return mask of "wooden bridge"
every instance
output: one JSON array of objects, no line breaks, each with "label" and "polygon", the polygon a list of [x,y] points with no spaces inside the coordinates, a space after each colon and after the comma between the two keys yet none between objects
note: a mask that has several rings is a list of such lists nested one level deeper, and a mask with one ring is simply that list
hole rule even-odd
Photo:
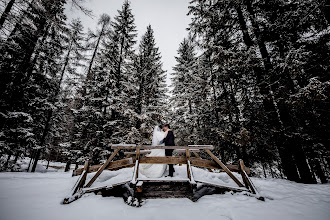
[{"label": "wooden bridge", "polygon": [[[80,175],[69,196],[63,200],[63,204],[67,204],[79,198],[85,193],[100,193],[104,196],[122,196],[128,204],[139,206],[141,200],[147,198],[187,197],[193,201],[197,201],[201,197],[206,194],[224,193],[225,191],[244,192],[261,200],[265,200],[259,194],[248,175],[250,171],[244,164],[242,160],[238,160],[238,165],[225,165],[210,151],[215,148],[211,145],[166,146],[134,145],[112,145],[111,147],[114,151],[104,164],[90,166],[88,161],[85,162],[84,168],[74,170],[73,175]],[[160,178],[150,179],[144,179],[139,177],[139,165],[144,163],[153,164],[185,164],[187,168],[187,179]],[[92,187],[93,184],[104,170],[117,170],[129,167],[134,167],[134,171],[132,175],[132,179],[128,181],[99,187]],[[202,180],[195,180],[193,173],[192,166],[204,168],[211,172],[218,170],[227,173],[237,186],[234,186],[212,183]],[[153,149],[174,149],[173,154],[179,156],[153,157],[148,157],[148,153]],[[112,161],[120,150],[126,150],[124,154],[126,158],[119,160]],[[213,160],[202,159],[199,153],[204,150]],[[96,172],[92,178],[86,183],[87,173]],[[241,176],[242,182],[231,172],[238,172]],[[197,183],[201,184],[198,188]]]}]

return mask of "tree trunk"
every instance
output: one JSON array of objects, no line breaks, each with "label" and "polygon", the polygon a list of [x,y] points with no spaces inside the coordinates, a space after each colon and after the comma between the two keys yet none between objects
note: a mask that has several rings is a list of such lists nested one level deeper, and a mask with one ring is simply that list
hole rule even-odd
[{"label": "tree trunk", "polygon": [[269,168],[271,173],[272,178],[275,178],[274,172],[273,172],[271,164],[272,163],[268,163]]},{"label": "tree trunk", "polygon": [[263,102],[265,110],[269,119],[269,125],[273,127],[273,129],[279,131],[274,135],[279,134],[275,138],[275,142],[278,149],[279,153],[282,163],[283,170],[288,179],[295,181],[299,181],[299,176],[296,165],[292,159],[292,153],[289,146],[283,147],[289,143],[285,143],[286,139],[283,133],[283,124],[280,117],[280,112],[277,106],[273,95],[271,83],[268,78],[272,76],[272,71],[273,69],[263,36],[256,21],[255,14],[253,9],[251,0],[246,0],[246,6],[250,16],[249,16],[257,42],[261,56],[262,55],[265,72],[264,74],[257,73],[257,81],[260,88],[260,92],[263,96]]},{"label": "tree trunk", "polygon": [[236,6],[237,15],[238,13],[238,18],[241,30],[243,35],[243,39],[245,43],[248,48],[252,46],[253,46],[253,42],[248,32],[248,30],[243,14],[241,9],[241,5],[238,4],[237,8]]},{"label": "tree trunk", "polygon": [[301,182],[308,184],[317,183],[315,178],[314,178],[312,173],[308,165],[306,156],[301,146],[300,138],[296,136],[297,137],[294,137],[290,138],[289,143],[291,142],[290,147],[294,149],[293,155],[295,159],[297,165],[298,171],[299,169],[300,178]]},{"label": "tree trunk", "polygon": [[37,149],[36,156],[35,154],[34,162],[32,167],[31,172],[35,172],[38,161],[39,158],[41,153],[41,149]]},{"label": "tree trunk", "polygon": [[[43,130],[43,134],[41,139],[41,143],[40,146],[44,146],[50,125],[50,121],[52,117],[53,112],[54,111],[50,110],[48,112],[46,121],[45,126]],[[40,156],[41,150],[42,149],[38,149],[36,155],[33,166],[31,172],[35,172],[36,167]]]},{"label": "tree trunk", "polygon": [[315,172],[318,177],[320,178],[321,182],[322,183],[326,183],[328,182],[324,172],[323,172],[320,162],[318,158],[317,158],[313,160]]},{"label": "tree trunk", "polygon": [[263,170],[264,177],[267,178],[265,164],[262,162],[261,162]]},{"label": "tree trunk", "polygon": [[95,57],[96,56],[100,41],[102,38],[104,31],[104,29],[106,25],[106,23],[104,23],[101,30],[100,34],[97,40],[96,46],[95,46],[91,60],[90,60],[87,72],[86,81],[91,80],[92,77],[91,72],[91,71]]},{"label": "tree trunk", "polygon": [[47,160],[47,164],[46,169],[50,168],[49,167],[49,165],[51,157],[51,152],[50,150],[49,155]]},{"label": "tree trunk", "polygon": [[10,0],[1,16],[0,21],[0,28],[1,30],[3,26],[11,10],[11,9],[13,6],[15,2],[15,0]]},{"label": "tree trunk", "polygon": [[64,172],[68,172],[70,170],[71,160],[68,160],[66,164],[66,166]]},{"label": "tree trunk", "polygon": [[8,167],[8,165],[12,155],[12,153],[9,153],[6,161],[4,165],[4,168],[7,169]]},{"label": "tree trunk", "polygon": [[16,152],[14,160],[14,163],[15,165],[19,157],[20,153],[19,151],[17,152]]}]

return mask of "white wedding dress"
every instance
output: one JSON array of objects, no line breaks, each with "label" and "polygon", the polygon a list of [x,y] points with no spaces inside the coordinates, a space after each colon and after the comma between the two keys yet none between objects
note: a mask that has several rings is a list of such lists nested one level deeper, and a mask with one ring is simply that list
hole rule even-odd
[{"label": "white wedding dress", "polygon": [[[140,164],[140,165],[139,169],[140,173],[149,178],[158,178],[162,177],[166,169],[167,165],[168,164]],[[154,129],[153,137],[152,142],[152,146],[155,146],[160,145],[164,146],[166,144],[160,144],[160,143],[164,138],[165,132],[161,131],[161,129],[157,125]],[[152,149],[150,153],[145,156],[149,157],[165,157],[165,149]]]}]

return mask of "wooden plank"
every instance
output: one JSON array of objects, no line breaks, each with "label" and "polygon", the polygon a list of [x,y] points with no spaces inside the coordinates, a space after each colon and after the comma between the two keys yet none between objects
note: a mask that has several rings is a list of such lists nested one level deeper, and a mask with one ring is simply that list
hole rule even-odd
[{"label": "wooden plank", "polygon": [[90,187],[97,178],[109,164],[113,159],[117,153],[118,153],[120,149],[116,149],[114,152],[109,158],[99,169],[93,177],[86,185],[86,187]]},{"label": "wooden plank", "polygon": [[[186,149],[176,149],[172,152],[175,153],[185,153],[186,151]],[[198,149],[190,149],[190,152],[200,152],[200,150]]]},{"label": "wooden plank", "polygon": [[[207,149],[212,150],[215,148],[211,145],[198,145],[180,146],[162,146],[164,145],[156,146],[147,145],[143,145],[138,147],[142,150],[153,149]],[[114,149],[129,149],[133,150],[137,148],[137,146],[135,145],[111,145],[111,148]]]},{"label": "wooden plank", "polygon": [[190,156],[189,148],[188,150],[187,148],[185,154],[186,152],[186,158],[187,162],[186,160],[187,166],[187,175],[190,181],[191,181],[191,179],[190,166],[189,168],[190,163],[188,163]]},{"label": "wooden plank", "polygon": [[[135,161],[137,159],[133,158],[125,158],[125,159],[113,161],[104,169],[111,170],[117,170],[122,168],[133,167],[134,167]],[[99,170],[99,168],[104,164],[97,164],[99,165],[94,165],[89,167],[88,173],[95,172]],[[78,169],[73,172],[73,176],[79,175],[83,172],[83,168],[79,168],[81,169]]]},{"label": "wooden plank", "polygon": [[137,160],[136,160],[133,174],[132,178],[131,183],[135,185],[137,182],[137,178],[138,174],[137,173],[138,169],[137,169],[139,165],[139,161]]},{"label": "wooden plank", "polygon": [[239,167],[242,178],[245,185],[245,187],[249,189],[249,186],[248,181],[246,177],[246,175],[245,177],[243,170],[244,172],[244,166],[245,168],[243,161],[241,160],[239,160]]},{"label": "wooden plank", "polygon": [[79,177],[70,194],[68,197],[64,198],[63,203],[63,204],[67,204],[81,197],[82,193],[77,193],[78,189],[82,188],[85,182],[87,175],[88,171],[89,161],[87,160],[84,165],[84,169],[82,175]]},{"label": "wooden plank", "polygon": [[228,189],[233,191],[238,192],[248,191],[248,188],[247,190],[244,186],[241,188],[230,186],[217,184],[215,183],[211,183],[206,181],[202,181],[196,180],[196,182],[201,183],[206,185],[215,186],[213,187]]},{"label": "wooden plank", "polygon": [[[202,159],[197,152],[193,152],[193,153],[197,158]],[[211,170],[213,169],[207,168],[209,172],[214,172]]]},{"label": "wooden plank", "polygon": [[[212,161],[204,159],[191,157],[190,160],[192,165],[195,166],[204,168],[215,169],[219,170],[224,172],[224,171],[221,166],[214,161]],[[239,172],[239,166],[237,165],[226,165],[227,168],[231,171],[235,172]],[[245,170],[248,174],[250,173],[250,169],[246,167],[245,166]]]},{"label": "wooden plank", "polygon": [[[144,155],[145,154],[151,153],[151,151],[147,150],[140,150],[140,154]],[[124,155],[136,155],[136,152],[124,152]]]},{"label": "wooden plank", "polygon": [[242,187],[244,186],[231,172],[216,156],[209,150],[207,149],[204,150],[219,164],[222,168],[234,181],[238,186]]},{"label": "wooden plank", "polygon": [[[192,157],[190,157],[190,161],[192,166],[200,167],[205,168],[212,169],[216,169],[224,172],[224,171],[216,162],[204,159]],[[110,163],[108,167],[105,168],[108,170],[117,170],[122,168],[133,167],[134,167],[135,163],[135,157],[129,157],[131,158],[126,158],[121,160],[113,161]],[[88,173],[95,172],[103,165],[101,164],[97,165],[89,166]],[[239,172],[239,166],[237,165],[228,165],[227,163],[226,167],[231,171],[235,172]],[[83,171],[83,167],[73,171],[73,176],[80,175]],[[248,175],[250,174],[250,170],[248,167],[244,167],[245,171]],[[172,164],[176,164],[177,160],[176,162],[174,161],[175,163]]]},{"label": "wooden plank", "polygon": [[186,157],[176,157],[169,156],[165,157],[141,157],[140,159],[140,163],[144,163],[159,164],[186,164],[187,162]]},{"label": "wooden plank", "polygon": [[242,177],[245,184],[247,188],[251,188],[249,189],[251,190],[253,194],[258,194],[258,191],[257,190],[250,179],[246,173],[244,169],[244,164],[243,160],[239,160],[239,161],[241,172]]},{"label": "wooden plank", "polygon": [[124,181],[122,182],[121,182],[109,185],[101,186],[97,187],[87,188],[82,189],[83,192],[85,193],[89,193],[101,190],[102,189],[111,189],[117,186],[123,185],[131,181]]},{"label": "wooden plank", "polygon": [[136,173],[136,177],[135,177],[137,180],[139,171],[139,166],[140,160],[139,162],[140,156],[140,148],[137,148],[136,151],[136,160],[138,163]]},{"label": "wooden plank", "polygon": [[89,161],[87,161],[89,160],[85,161],[84,168],[83,167],[84,171],[84,172],[81,176],[79,180],[77,185],[73,191],[72,195],[74,195],[80,187],[81,188],[82,188],[86,180],[87,175],[88,171]]},{"label": "wooden plank", "polygon": [[177,182],[183,183],[181,182],[189,182],[189,181],[188,177],[187,179],[183,178],[181,179],[165,178],[158,178],[154,179],[148,178],[141,178],[137,179],[137,181],[150,182],[165,183],[174,182],[178,183]]}]

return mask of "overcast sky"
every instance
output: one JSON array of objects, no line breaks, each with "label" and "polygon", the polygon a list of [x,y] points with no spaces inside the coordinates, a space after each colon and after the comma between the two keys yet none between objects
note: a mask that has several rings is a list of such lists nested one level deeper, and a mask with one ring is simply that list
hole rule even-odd
[{"label": "overcast sky", "polygon": [[[176,56],[178,47],[183,38],[187,36],[186,28],[190,22],[190,18],[186,15],[188,11],[189,0],[131,0],[131,4],[132,12],[135,17],[135,23],[137,27],[138,35],[137,40],[139,41],[146,30],[147,25],[151,24],[154,31],[157,46],[159,47],[162,56],[163,68],[167,71],[167,75],[172,72],[172,67],[176,64],[174,56]],[[85,6],[93,11],[95,17],[91,18],[80,13],[75,10],[67,10],[67,13],[69,20],[80,17],[86,29],[88,28],[95,30],[98,18],[103,13],[109,14],[112,18],[118,14],[117,10],[121,9],[124,0],[86,0]],[[166,83],[170,83],[169,78]]]}]

